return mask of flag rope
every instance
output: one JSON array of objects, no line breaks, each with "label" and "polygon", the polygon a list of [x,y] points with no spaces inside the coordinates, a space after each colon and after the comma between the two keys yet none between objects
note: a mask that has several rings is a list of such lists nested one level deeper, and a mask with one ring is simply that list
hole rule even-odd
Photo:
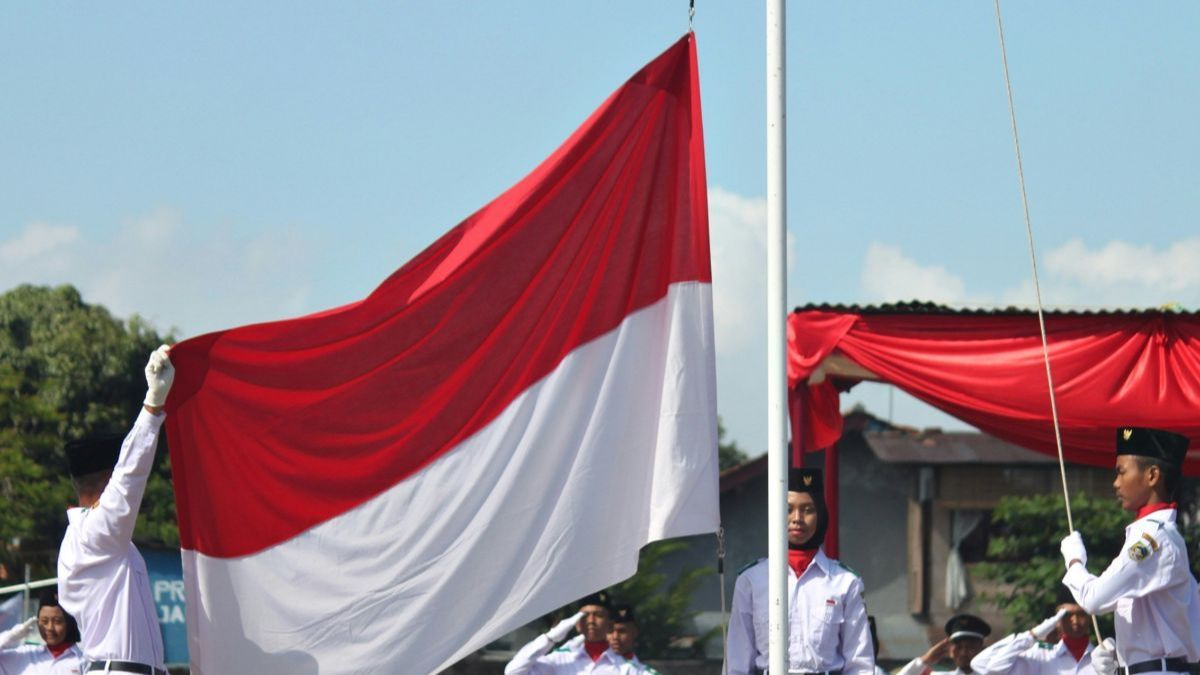
[{"label": "flag rope", "polygon": [[[996,23],[1004,75],[1022,206],[1036,300],[1036,305],[1052,418],[1065,509],[1069,532],[1075,531],[1072,516],[1058,413],[1050,360],[1036,254],[1025,180],[1011,80],[1007,57],[999,0],[994,0]],[[1098,645],[1103,640],[1096,617],[1091,618]]]}]

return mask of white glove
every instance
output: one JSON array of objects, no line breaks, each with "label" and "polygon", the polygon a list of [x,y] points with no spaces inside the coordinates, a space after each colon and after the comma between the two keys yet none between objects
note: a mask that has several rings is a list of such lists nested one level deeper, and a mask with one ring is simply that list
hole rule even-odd
[{"label": "white glove", "polygon": [[1061,541],[1060,547],[1065,563],[1069,569],[1070,565],[1073,560],[1078,560],[1086,566],[1087,558],[1087,553],[1081,536],[1078,531],[1073,531]]},{"label": "white glove", "polygon": [[577,623],[583,616],[583,612],[578,612],[574,615],[562,620],[546,633],[547,637],[556,643],[565,639],[572,631]]},{"label": "white glove", "polygon": [[7,649],[19,646],[24,640],[26,636],[37,624],[37,617],[31,617],[24,622],[0,633],[0,649]]},{"label": "white glove", "polygon": [[1066,609],[1061,609],[1058,613],[1042,622],[1029,631],[1038,640],[1045,640],[1056,628],[1060,620],[1066,615]]},{"label": "white glove", "polygon": [[144,404],[151,407],[163,407],[175,375],[175,370],[169,359],[169,346],[163,344],[151,354],[145,369],[146,378],[148,389]]},{"label": "white glove", "polygon": [[1093,669],[1097,675],[1114,675],[1117,669],[1117,662],[1115,650],[1115,643],[1113,638],[1105,638],[1100,645],[1093,650],[1091,657],[1091,663]]}]

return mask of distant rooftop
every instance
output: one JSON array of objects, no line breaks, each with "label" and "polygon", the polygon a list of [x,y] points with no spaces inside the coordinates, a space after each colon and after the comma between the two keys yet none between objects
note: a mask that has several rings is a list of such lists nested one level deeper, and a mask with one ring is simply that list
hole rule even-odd
[{"label": "distant rooftop", "polygon": [[[797,307],[795,311],[811,311],[844,312],[863,314],[927,314],[950,315],[995,315],[999,316],[1016,315],[1036,315],[1036,308],[1011,306],[1004,307],[992,306],[959,307],[915,300],[902,302],[874,304],[846,304],[812,303]],[[1143,315],[1164,314],[1186,316],[1200,316],[1200,311],[1187,311],[1177,303],[1171,303],[1162,306],[1149,308],[1045,308],[1044,313],[1048,315],[1070,316],[1103,315]]]},{"label": "distant rooftop", "polygon": [[863,436],[870,449],[881,461],[889,463],[940,464],[1040,464],[1057,463],[1056,458],[1029,450],[980,432],[942,432],[936,429],[919,432],[894,429],[886,431],[864,431]]},{"label": "distant rooftop", "polygon": [[[843,435],[859,433],[874,455],[884,463],[935,465],[973,464],[1036,465],[1056,463],[1056,459],[1007,442],[978,431],[961,431],[945,432],[938,428],[919,429],[890,424],[867,411],[859,404],[844,413],[845,421]],[[767,456],[764,454],[720,472],[720,491],[725,492],[765,473]]]}]

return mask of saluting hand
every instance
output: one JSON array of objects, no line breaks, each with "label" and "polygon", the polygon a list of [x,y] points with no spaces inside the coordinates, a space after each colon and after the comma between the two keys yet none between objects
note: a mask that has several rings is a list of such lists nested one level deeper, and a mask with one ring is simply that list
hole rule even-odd
[{"label": "saluting hand", "polygon": [[13,627],[4,632],[0,632],[0,649],[9,649],[20,645],[37,624],[37,617],[31,617],[24,622]]},{"label": "saluting hand", "polygon": [[921,657],[922,662],[927,666],[931,666],[946,657],[950,644],[950,639],[947,637],[936,643]]},{"label": "saluting hand", "polygon": [[562,620],[545,634],[554,642],[560,642],[565,639],[583,616],[583,612],[581,611],[568,618]]},{"label": "saluting hand", "polygon": [[1059,622],[1066,614],[1066,609],[1060,609],[1055,615],[1045,620],[1033,628],[1030,632],[1033,637],[1038,640],[1046,640],[1056,628]]}]

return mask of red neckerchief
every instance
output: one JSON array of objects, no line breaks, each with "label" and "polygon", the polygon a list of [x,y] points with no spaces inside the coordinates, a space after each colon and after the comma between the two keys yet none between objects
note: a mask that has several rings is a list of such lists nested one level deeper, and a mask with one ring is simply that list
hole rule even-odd
[{"label": "red neckerchief", "polygon": [[635,657],[635,652],[631,652],[623,655],[625,659],[629,661],[633,661]]},{"label": "red neckerchief", "polygon": [[1063,635],[1062,641],[1078,663],[1081,660],[1087,649],[1090,643],[1087,635],[1076,637],[1071,637]]},{"label": "red neckerchief", "polygon": [[1166,503],[1148,504],[1140,508],[1137,513],[1136,519],[1142,518],[1156,511],[1170,509],[1177,509],[1177,502]]},{"label": "red neckerchief", "polygon": [[609,649],[609,643],[606,641],[602,641],[598,642],[585,642],[584,647],[587,653],[593,662],[597,662],[602,655]]},{"label": "red neckerchief", "polygon": [[71,647],[74,643],[63,642],[55,647],[51,647],[47,645],[47,649],[51,652],[52,656],[56,659]]},{"label": "red neckerchief", "polygon": [[794,571],[798,578],[804,572],[814,559],[817,549],[789,549],[788,554],[788,559],[789,565]]}]

